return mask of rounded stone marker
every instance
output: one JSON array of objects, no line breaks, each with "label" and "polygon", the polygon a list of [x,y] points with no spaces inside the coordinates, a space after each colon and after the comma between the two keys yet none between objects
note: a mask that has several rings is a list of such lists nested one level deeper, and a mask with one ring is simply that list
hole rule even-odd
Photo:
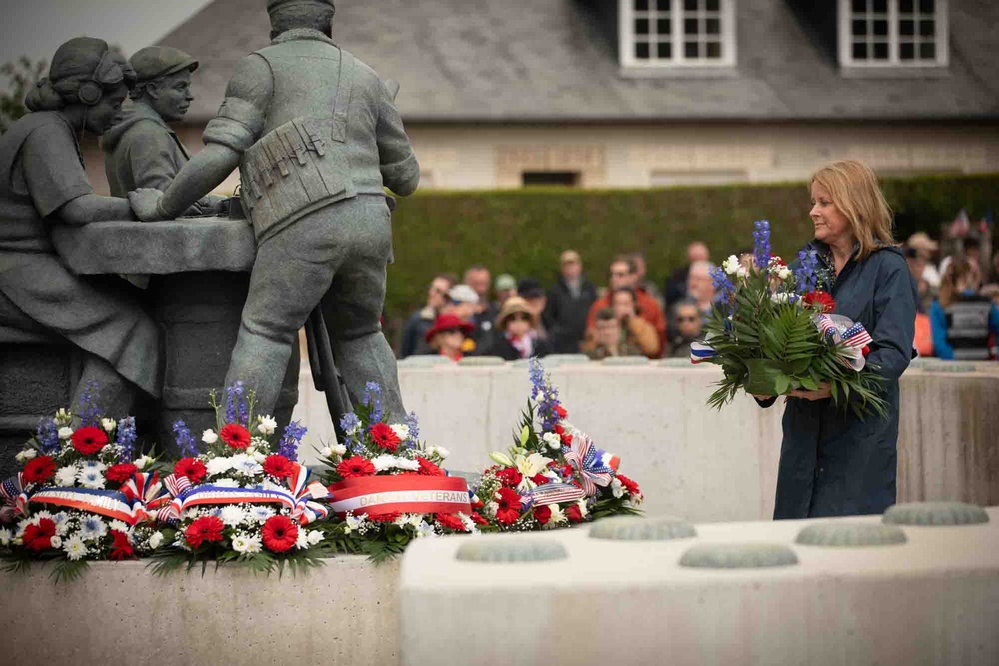
[{"label": "rounded stone marker", "polygon": [[602,519],[594,523],[589,531],[589,538],[623,541],[665,541],[682,538],[696,537],[696,530],[690,523],[678,518],[667,516],[644,518],[632,516],[623,516]]},{"label": "rounded stone marker", "polygon": [[458,361],[458,366],[471,366],[475,367],[490,366],[503,366],[506,362],[503,358],[496,356],[473,356],[471,357],[465,357]]},{"label": "rounded stone marker", "polygon": [[523,539],[513,540],[498,540],[487,538],[476,539],[463,544],[459,548],[456,555],[456,560],[470,562],[488,562],[499,563],[522,562],[539,562],[561,560],[567,559],[568,554],[562,543],[556,541]]},{"label": "rounded stone marker", "polygon": [[551,354],[543,358],[543,362],[546,367],[550,367],[556,365],[570,365],[587,364],[591,362],[589,357],[584,354]]},{"label": "rounded stone marker", "polygon": [[651,362],[646,356],[617,356],[615,357],[608,357],[602,360],[603,365],[612,366],[630,366],[647,365]]},{"label": "rounded stone marker", "polygon": [[803,545],[834,547],[860,547],[893,545],[906,543],[907,539],[902,529],[894,525],[846,522],[832,522],[811,525],[802,529],[796,538],[795,543]]},{"label": "rounded stone marker", "polygon": [[449,365],[455,363],[446,356],[436,355],[413,355],[399,361],[398,364],[405,367],[431,367],[441,365]]},{"label": "rounded stone marker", "polygon": [[917,503],[896,504],[886,510],[882,518],[882,522],[888,524],[918,526],[953,526],[989,523],[989,516],[983,508],[970,504],[958,502],[923,502]]},{"label": "rounded stone marker", "polygon": [[693,546],[684,553],[679,562],[680,566],[695,568],[722,569],[748,569],[778,567],[794,565],[798,563],[798,558],[792,549],[784,544],[768,543],[706,543]]},{"label": "rounded stone marker", "polygon": [[961,373],[974,372],[978,369],[975,365],[966,363],[959,363],[942,362],[938,363],[925,365],[922,369],[927,372],[946,372]]}]

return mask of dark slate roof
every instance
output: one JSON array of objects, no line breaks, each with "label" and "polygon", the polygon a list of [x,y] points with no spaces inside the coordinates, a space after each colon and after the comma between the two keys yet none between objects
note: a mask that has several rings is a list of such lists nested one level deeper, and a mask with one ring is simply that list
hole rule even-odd
[{"label": "dark slate roof", "polygon": [[[729,78],[632,78],[621,75],[617,54],[614,0],[343,0],[337,3],[333,38],[385,77],[402,82],[398,104],[407,122],[525,122],[695,120],[999,120],[999,63],[992,40],[999,29],[999,3],[992,0],[951,0],[951,63],[945,76],[878,79],[845,78],[839,70],[830,33],[811,24],[808,13],[794,10],[796,0],[737,0],[737,67]],[[202,122],[213,116],[222,100],[226,82],[235,63],[246,54],[269,43],[269,24],[263,0],[216,0],[159,43],[183,49],[200,60],[190,121]]]}]

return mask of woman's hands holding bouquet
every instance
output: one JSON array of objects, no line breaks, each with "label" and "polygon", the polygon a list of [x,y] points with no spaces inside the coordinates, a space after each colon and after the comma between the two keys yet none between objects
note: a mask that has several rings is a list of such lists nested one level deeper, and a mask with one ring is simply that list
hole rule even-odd
[{"label": "woman's hands holding bouquet", "polygon": [[[793,390],[785,394],[786,397],[799,398],[814,401],[832,397],[831,388],[829,382],[821,382],[816,390],[805,390],[803,389]],[[766,401],[774,397],[765,395],[752,394],[757,400]]]}]

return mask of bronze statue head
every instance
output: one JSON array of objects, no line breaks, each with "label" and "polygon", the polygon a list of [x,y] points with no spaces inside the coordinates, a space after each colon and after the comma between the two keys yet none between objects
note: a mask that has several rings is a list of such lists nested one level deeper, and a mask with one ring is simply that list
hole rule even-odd
[{"label": "bronze statue head", "polygon": [[271,40],[282,33],[294,29],[311,29],[319,31],[329,37],[332,37],[332,22],[335,12],[334,0],[267,0],[267,9],[270,16],[271,26]]}]

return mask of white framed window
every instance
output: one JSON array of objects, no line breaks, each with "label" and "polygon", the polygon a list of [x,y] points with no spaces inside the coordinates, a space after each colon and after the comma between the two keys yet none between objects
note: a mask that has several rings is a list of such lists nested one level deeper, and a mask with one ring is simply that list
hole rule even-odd
[{"label": "white framed window", "polygon": [[840,65],[848,67],[945,67],[948,63],[948,0],[839,0],[839,51]]},{"label": "white framed window", "polygon": [[735,0],[619,0],[620,47],[618,56],[623,67],[641,68],[734,66],[736,60],[734,13]]}]

